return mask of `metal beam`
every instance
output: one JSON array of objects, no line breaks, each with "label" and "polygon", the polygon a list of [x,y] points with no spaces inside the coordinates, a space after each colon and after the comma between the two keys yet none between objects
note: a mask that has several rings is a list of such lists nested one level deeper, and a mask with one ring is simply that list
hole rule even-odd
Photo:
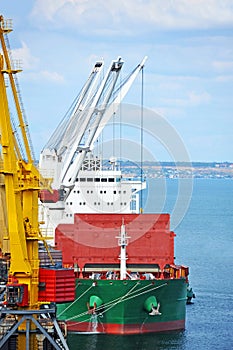
[{"label": "metal beam", "polygon": [[[30,324],[30,322],[33,322],[39,330],[38,334],[42,333],[48,340],[55,350],[69,350],[68,346],[62,333],[57,321],[55,317],[51,317],[50,314],[55,315],[56,311],[55,308],[36,310],[11,310],[6,308],[1,310],[1,314],[10,315],[16,315],[21,316],[20,320],[15,323],[12,327],[3,337],[0,341],[0,350],[9,339],[17,330],[22,323],[26,320],[26,350],[29,350]],[[38,320],[33,315],[48,315],[48,319],[51,320],[58,335],[58,340],[60,338],[61,344],[56,343],[56,341],[52,338],[44,327],[42,327]],[[36,330],[33,330],[34,335]]]}]

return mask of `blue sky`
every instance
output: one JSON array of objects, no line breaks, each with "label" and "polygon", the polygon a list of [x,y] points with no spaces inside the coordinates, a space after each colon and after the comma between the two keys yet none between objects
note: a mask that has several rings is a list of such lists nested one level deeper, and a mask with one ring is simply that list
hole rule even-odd
[{"label": "blue sky", "polygon": [[[1,12],[5,19],[11,18],[13,22],[13,33],[8,34],[14,58],[22,59],[23,71],[19,76],[20,87],[33,142],[37,157],[40,151],[78,93],[87,78],[96,59],[104,58],[107,65],[120,55],[125,62],[123,74],[127,75],[141,60],[144,56],[148,56],[144,72],[144,106],[160,113],[180,137],[192,161],[233,161],[232,135],[233,131],[233,0],[110,0],[23,0],[0,0]],[[140,94],[136,91],[140,84],[139,79],[124,102],[140,105]],[[165,155],[151,143],[153,157],[160,160],[167,160]]]}]

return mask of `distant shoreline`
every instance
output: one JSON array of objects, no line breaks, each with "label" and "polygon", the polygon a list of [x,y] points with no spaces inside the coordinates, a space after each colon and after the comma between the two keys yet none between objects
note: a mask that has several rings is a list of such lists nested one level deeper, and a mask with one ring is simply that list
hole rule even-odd
[{"label": "distant shoreline", "polygon": [[150,161],[138,162],[125,161],[121,163],[121,168],[123,172],[124,176],[141,176],[141,165],[143,174],[148,178],[173,178],[171,179],[180,178],[215,178],[220,179],[233,178],[233,163],[229,162],[176,162],[178,163],[170,162],[154,162]]}]

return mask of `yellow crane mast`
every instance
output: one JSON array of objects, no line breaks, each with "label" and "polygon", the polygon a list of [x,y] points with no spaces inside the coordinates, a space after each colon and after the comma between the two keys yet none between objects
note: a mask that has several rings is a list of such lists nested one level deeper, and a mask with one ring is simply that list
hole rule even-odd
[{"label": "yellow crane mast", "polygon": [[[38,240],[42,240],[39,233],[38,212],[38,196],[40,188],[39,181],[39,173],[33,162],[31,153],[26,133],[26,127],[24,123],[13,75],[20,71],[12,68],[5,43],[3,34],[9,32],[11,29],[5,27],[2,16],[0,20],[1,26],[1,42],[3,53],[0,57],[0,66],[1,70],[0,81],[0,104],[1,108],[0,117],[1,145],[1,149],[3,161],[3,168],[0,173],[4,174],[5,182],[6,200],[8,220],[8,230],[10,245],[11,261],[9,274],[10,278],[17,279],[19,284],[26,284],[28,287],[28,306],[31,308],[38,308],[38,273],[39,269],[38,246]],[[8,75],[20,124],[19,123],[27,155],[27,161],[23,159],[16,141],[10,115],[4,75]]]},{"label": "yellow crane mast", "polygon": [[[8,51],[6,34],[12,31],[11,27],[8,22],[4,20],[3,16],[0,16],[0,36],[2,51],[0,58],[0,143],[1,158],[0,176],[4,176],[6,208],[7,216],[7,229],[10,251],[10,266],[8,274],[8,278],[6,298],[6,304],[13,309],[21,310],[23,312],[16,315],[19,320],[23,318],[24,311],[39,310],[41,302],[39,302],[38,294],[39,286],[39,268],[38,245],[42,238],[40,232],[38,218],[38,201],[41,177],[32,157],[32,152],[30,147],[27,126],[24,120],[18,87],[15,80],[15,75],[21,70],[12,66]],[[30,332],[27,328],[28,321],[20,322],[19,328],[21,332],[18,333],[18,349],[37,349],[36,340],[33,336],[28,341],[25,334]],[[16,136],[16,131],[12,122],[11,113],[9,106],[6,78],[9,82],[17,115],[19,128],[22,142],[26,156],[22,154],[21,145]],[[37,328],[37,315],[32,328]],[[61,349],[67,348],[64,342],[63,347],[56,347]]]}]

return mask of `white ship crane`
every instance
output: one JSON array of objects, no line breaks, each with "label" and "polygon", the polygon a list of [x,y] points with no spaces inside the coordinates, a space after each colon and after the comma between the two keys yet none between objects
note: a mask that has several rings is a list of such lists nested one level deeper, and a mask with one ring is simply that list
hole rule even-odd
[{"label": "white ship crane", "polygon": [[[43,199],[44,207],[49,213],[45,214],[53,221],[53,228],[59,223],[71,220],[75,212],[111,212],[109,211],[122,212],[139,212],[138,204],[134,205],[135,207],[134,211],[129,208],[132,206],[133,201],[138,203],[135,198],[138,197],[138,192],[145,188],[145,184],[141,185],[143,180],[131,181],[127,184],[124,178],[124,184],[117,181],[121,178],[121,172],[115,170],[108,174],[101,174],[101,166],[96,166],[95,160],[93,160],[94,168],[89,167],[89,170],[93,170],[93,174],[89,171],[88,175],[93,177],[88,179],[93,181],[93,188],[85,188],[86,193],[94,193],[90,198],[91,202],[88,203],[87,198],[82,198],[83,191],[75,187],[78,186],[77,180],[87,161],[87,155],[92,155],[92,151],[96,142],[102,131],[110,119],[116,112],[120,104],[124,98],[144,65],[147,58],[146,56],[122,82],[118,83],[119,77],[124,63],[120,57],[119,57],[111,63],[105,75],[103,75],[104,62],[100,61],[96,62],[87,81],[73,105],[70,113],[66,115],[49,140],[42,151],[40,157],[40,170],[44,177],[53,178],[52,186],[56,195],[51,199]],[[96,175],[104,177],[107,182],[106,188],[103,192],[95,181]],[[99,193],[103,194],[107,198],[97,198]],[[120,198],[119,193],[124,193],[124,199]],[[123,185],[124,191],[119,187]],[[111,198],[106,196],[111,193]],[[46,221],[43,216],[41,220]],[[88,187],[92,184],[88,182]],[[111,177],[110,181],[107,177]],[[93,207],[96,205],[100,207]]]},{"label": "white ship crane", "polygon": [[[81,128],[81,131],[78,132],[78,136],[73,143],[71,148],[68,152],[64,160],[63,167],[60,179],[61,179],[61,188],[71,188],[74,186],[75,180],[85,158],[87,153],[90,151],[91,144],[96,140],[99,135],[98,131],[98,127],[106,111],[107,106],[110,102],[111,97],[114,91],[115,86],[122,67],[123,63],[120,58],[117,60],[112,62],[109,69],[102,82],[96,94],[91,98],[84,111],[85,117],[85,128]],[[88,131],[88,135],[86,141],[85,138]]]},{"label": "white ship crane", "polygon": [[80,134],[85,131],[86,125],[87,127],[88,120],[85,120],[85,114],[81,112],[83,112],[86,106],[90,99],[92,94],[95,94],[100,79],[100,75],[104,67],[104,61],[97,61],[94,66],[87,80],[77,98],[71,107],[71,115],[69,110],[65,117],[56,129],[45,146],[42,152],[47,149],[54,149],[59,157],[64,153],[65,153],[69,146],[72,145],[73,141],[78,139],[80,143],[79,133]]},{"label": "white ship crane", "polygon": [[[114,89],[123,63],[120,58],[116,61],[113,61],[108,72],[105,77],[93,101],[88,108],[88,113],[87,118],[89,122],[87,126],[88,128],[88,135],[86,140],[83,140],[85,131],[79,134],[79,136],[72,146],[67,158],[65,160],[62,173],[61,174],[61,187],[66,188],[73,188],[76,179],[87,153],[94,148],[94,143],[113,114],[116,112],[119,105],[127,93],[140,70],[144,65],[145,59],[140,63],[122,87],[122,88],[118,90],[114,97]],[[114,75],[113,79],[110,75]],[[89,125],[90,121],[92,125]]]},{"label": "white ship crane", "polygon": [[97,90],[96,88],[103,66],[103,62],[96,62],[91,74],[87,82],[84,86],[82,90],[69,120],[61,123],[43,150],[41,156],[40,167],[43,173],[43,157],[47,152],[52,153],[57,163],[61,162],[63,164],[57,169],[51,169],[55,173],[53,188],[73,188],[76,179],[85,158],[88,152],[93,149],[95,142],[112,115],[116,112],[119,105],[127,93],[141,69],[144,67],[147,56],[142,61],[133,71],[127,79],[123,82],[119,88],[115,89],[116,83],[123,65],[123,61],[119,58],[111,63],[109,69]]}]

